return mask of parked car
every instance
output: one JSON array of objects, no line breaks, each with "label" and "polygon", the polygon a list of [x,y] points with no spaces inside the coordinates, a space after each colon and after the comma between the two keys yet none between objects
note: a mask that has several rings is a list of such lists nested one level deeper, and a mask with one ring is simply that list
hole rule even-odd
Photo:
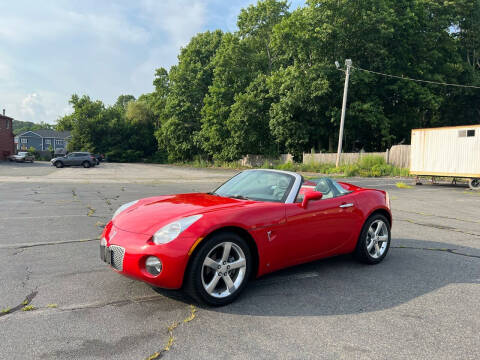
[{"label": "parked car", "polygon": [[54,158],[51,160],[51,164],[57,168],[61,168],[65,166],[82,166],[86,168],[92,167],[96,165],[96,160],[94,156],[88,152],[72,152],[65,156]]},{"label": "parked car", "polygon": [[382,190],[366,189],[324,177],[307,183],[298,173],[275,170],[258,169],[242,171],[211,193],[199,193],[158,196],[133,201],[123,205],[114,213],[111,221],[106,226],[100,239],[100,257],[120,274],[143,281],[155,287],[174,289],[182,288],[197,301],[216,306],[224,305],[234,300],[246,286],[248,280],[276,270],[302,263],[341,254],[353,253],[359,261],[369,264],[377,264],[385,258],[390,247],[392,218],[388,193]]},{"label": "parked car", "polygon": [[12,155],[8,157],[9,161],[24,162],[28,162],[26,161],[33,163],[35,159],[35,157],[27,152],[19,152],[18,154],[14,155]]},{"label": "parked car", "polygon": [[104,155],[102,154],[96,154],[92,155],[94,156],[96,161],[96,165],[99,165],[101,161],[102,162],[104,159]]}]

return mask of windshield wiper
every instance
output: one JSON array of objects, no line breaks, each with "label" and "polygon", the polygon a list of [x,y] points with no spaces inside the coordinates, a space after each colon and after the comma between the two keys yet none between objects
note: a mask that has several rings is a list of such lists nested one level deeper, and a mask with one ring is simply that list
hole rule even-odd
[{"label": "windshield wiper", "polygon": [[238,199],[245,200],[249,200],[251,199],[247,197],[242,195],[230,195],[232,196],[228,196],[228,197]]}]

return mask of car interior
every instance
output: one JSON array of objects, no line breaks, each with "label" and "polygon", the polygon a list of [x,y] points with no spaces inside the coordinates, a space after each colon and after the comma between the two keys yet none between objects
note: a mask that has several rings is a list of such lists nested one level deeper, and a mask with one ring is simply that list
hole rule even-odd
[{"label": "car interior", "polygon": [[350,192],[342,187],[342,186],[333,180],[325,177],[326,178],[313,179],[309,181],[316,183],[315,187],[308,185],[303,185],[303,183],[295,202],[300,204],[303,200],[305,193],[312,190],[323,193],[322,200],[333,198],[339,196],[344,195]]}]

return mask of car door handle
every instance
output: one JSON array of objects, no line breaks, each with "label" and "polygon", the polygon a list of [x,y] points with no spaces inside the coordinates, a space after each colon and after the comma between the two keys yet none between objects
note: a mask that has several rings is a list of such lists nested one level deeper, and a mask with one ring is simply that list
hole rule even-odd
[{"label": "car door handle", "polygon": [[355,205],[352,203],[345,203],[339,206],[341,208],[345,208],[352,207]]}]

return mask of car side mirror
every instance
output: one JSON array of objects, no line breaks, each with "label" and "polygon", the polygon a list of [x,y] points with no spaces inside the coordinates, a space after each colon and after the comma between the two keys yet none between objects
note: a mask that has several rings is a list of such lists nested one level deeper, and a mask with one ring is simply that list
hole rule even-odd
[{"label": "car side mirror", "polygon": [[303,200],[301,204],[302,208],[306,209],[309,201],[320,200],[323,196],[324,195],[320,192],[316,191],[310,191],[305,194]]}]

